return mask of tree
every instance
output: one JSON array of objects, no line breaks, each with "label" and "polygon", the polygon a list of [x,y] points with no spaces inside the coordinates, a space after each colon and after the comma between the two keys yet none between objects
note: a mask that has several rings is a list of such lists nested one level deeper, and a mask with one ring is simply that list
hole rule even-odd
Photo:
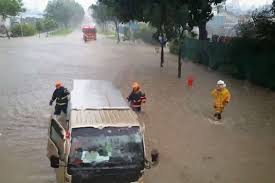
[{"label": "tree", "polygon": [[[0,3],[0,15],[3,21],[4,21],[10,16],[15,16],[19,14],[21,12],[25,11],[23,7],[23,5],[22,0],[1,0]],[[7,28],[6,29],[6,33],[8,38],[10,39],[10,37]]]},{"label": "tree", "polygon": [[101,2],[109,7],[112,7],[116,13],[116,17],[122,22],[125,23],[129,22],[133,20],[143,22],[149,23],[151,25],[156,28],[155,38],[159,38],[159,40],[161,47],[161,52],[160,67],[163,67],[164,61],[164,47],[165,43],[175,37],[175,28],[174,24],[175,12],[175,8],[179,5],[183,4],[184,1],[178,0],[169,0],[171,1],[163,0],[130,0],[132,1],[126,0],[101,0],[98,2]]},{"label": "tree", "polygon": [[[275,23],[274,21],[275,17],[275,13],[273,10],[274,7],[270,7],[272,8],[266,8],[258,12],[257,10],[253,12],[252,17],[253,21],[255,25],[254,27],[255,27],[257,38],[261,40],[265,40],[274,41],[275,43]],[[274,6],[274,2],[275,2],[274,0],[273,4]]]},{"label": "tree", "polygon": [[199,26],[200,34],[200,39],[207,39],[206,23],[211,19],[213,15],[212,10],[212,5],[215,4],[216,5],[224,0],[157,0],[98,0],[108,6],[114,8],[117,13],[116,16],[121,22],[128,22],[134,20],[148,23],[157,29],[156,33],[154,37],[159,38],[161,46],[161,59],[160,66],[163,67],[164,61],[164,46],[167,41],[174,39],[178,41],[179,56],[178,61],[178,77],[181,77],[181,57],[182,51],[181,49],[185,31],[190,31],[195,26]]},{"label": "tree", "polygon": [[52,19],[46,18],[45,20],[44,18],[43,25],[45,31],[50,31],[57,28],[58,26],[57,22],[56,22]]},{"label": "tree", "polygon": [[274,1],[272,7],[267,8],[260,10],[256,10],[252,12],[252,14],[251,19],[246,22],[242,23],[237,26],[237,34],[239,37],[253,39],[264,40],[271,41],[275,42],[275,24],[274,20],[275,18],[274,5],[275,5]]},{"label": "tree", "polygon": [[117,40],[118,44],[120,42],[119,29],[119,24],[124,20],[120,17],[121,15],[121,11],[123,11],[122,7],[120,5],[119,1],[109,0],[100,0],[102,1],[97,1],[99,2],[95,5],[93,5],[89,8],[92,10],[92,17],[98,22],[96,23],[102,24],[100,23],[106,24],[109,22],[113,22],[115,26],[117,36]]},{"label": "tree", "polygon": [[64,25],[66,27],[70,26],[74,26],[78,24],[83,20],[85,12],[84,11],[83,7],[78,3],[73,0],[52,0],[54,1],[49,1],[45,10],[46,16],[46,18],[50,18],[54,20],[60,24]]},{"label": "tree", "polygon": [[[17,24],[13,27],[12,27],[11,31],[13,35],[13,36],[17,37],[24,36],[32,36],[36,34],[36,29],[34,25],[30,24],[25,24],[19,25],[21,24]],[[23,31],[23,35],[22,33]]]},{"label": "tree", "polygon": [[92,16],[98,25],[102,25],[103,29],[104,32],[108,31],[106,30],[106,26],[108,21],[107,12],[106,13],[107,9],[107,6],[105,4],[101,3],[97,3],[96,5],[92,5],[89,7],[91,14],[91,18]]},{"label": "tree", "polygon": [[45,32],[46,30],[47,34],[48,36],[48,32],[57,28],[58,26],[57,22],[56,22],[52,19],[47,18],[43,20],[43,27]]},{"label": "tree", "polygon": [[213,17],[212,8],[213,5],[216,5],[226,0],[188,0],[189,14],[190,12],[189,19],[189,26],[191,27],[198,26],[199,30],[199,39],[202,40],[206,40],[208,35],[207,34],[206,25],[209,20]]},{"label": "tree", "polygon": [[117,41],[118,43],[120,42],[119,29],[119,25],[120,23],[118,18],[117,17],[117,11],[114,9],[116,8],[115,4],[109,4],[112,2],[107,2],[109,3],[108,5],[103,3],[104,2],[99,2],[95,5],[91,5],[90,8],[92,11],[92,12],[91,16],[95,19],[98,24],[103,24],[104,27],[108,22],[113,22],[115,26],[116,30],[117,37]]},{"label": "tree", "polygon": [[72,11],[72,16],[70,21],[71,25],[78,25],[82,23],[85,13],[85,12],[83,8],[79,3],[74,2],[70,4],[72,5],[71,6],[70,8]]},{"label": "tree", "polygon": [[167,0],[130,0],[132,1],[118,0],[120,1],[116,1],[121,9],[120,13],[118,17],[120,19],[124,22],[128,22],[132,20],[149,23],[151,25],[156,28],[155,38],[159,38],[160,43],[161,47],[161,56],[160,67],[163,67],[164,61],[164,46],[166,42],[172,38],[172,28],[171,24],[173,17],[171,16],[173,9],[171,9],[171,4],[172,4],[174,0],[168,2]]},{"label": "tree", "polygon": [[181,1],[180,1],[176,3],[174,9],[175,16],[173,24],[174,24],[175,35],[177,36],[176,38],[178,41],[178,78],[181,78],[182,64],[181,57],[182,59],[182,50],[183,40],[185,35],[184,35],[186,31],[191,31],[191,29],[187,26],[189,18],[188,5],[185,3],[181,3]]},{"label": "tree", "polygon": [[[173,10],[171,7],[172,1],[159,0],[158,2],[152,4],[152,6],[148,8],[146,14],[145,12],[146,18],[151,25],[157,28],[157,32],[160,36],[159,37],[161,48],[161,58],[160,67],[163,67],[164,61],[164,46],[168,40],[170,40],[172,38],[172,34],[171,33],[173,32],[172,27],[173,18],[171,15],[171,14]],[[150,10],[153,13],[151,14],[150,15]]]},{"label": "tree", "polygon": [[39,39],[40,37],[40,33],[41,33],[43,29],[43,25],[41,21],[37,21],[36,24],[36,30],[37,30],[39,34]]},{"label": "tree", "polygon": [[236,33],[238,37],[247,38],[255,38],[257,37],[255,25],[253,21],[246,21],[248,22],[240,23],[236,26]]}]

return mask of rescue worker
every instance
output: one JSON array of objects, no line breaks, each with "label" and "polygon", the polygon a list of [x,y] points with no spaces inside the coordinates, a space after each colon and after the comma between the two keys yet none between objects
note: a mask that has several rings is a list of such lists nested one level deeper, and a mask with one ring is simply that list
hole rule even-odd
[{"label": "rescue worker", "polygon": [[137,82],[134,82],[132,86],[132,91],[130,95],[129,95],[127,99],[130,104],[131,108],[136,112],[140,112],[141,110],[141,105],[146,102],[146,98],[145,93],[142,92],[140,86]]},{"label": "rescue worker", "polygon": [[67,114],[67,110],[68,104],[70,93],[67,89],[63,87],[62,83],[60,81],[56,81],[55,86],[56,88],[52,96],[52,98],[49,104],[51,107],[53,103],[56,100],[55,110],[54,115],[60,115],[62,111],[63,112],[66,114]]},{"label": "rescue worker", "polygon": [[226,85],[224,81],[220,80],[217,83],[217,87],[211,93],[214,98],[214,106],[215,112],[214,117],[218,119],[219,120],[221,120],[222,116],[221,115],[226,105],[230,102],[231,96],[231,95],[229,91],[226,87]]}]

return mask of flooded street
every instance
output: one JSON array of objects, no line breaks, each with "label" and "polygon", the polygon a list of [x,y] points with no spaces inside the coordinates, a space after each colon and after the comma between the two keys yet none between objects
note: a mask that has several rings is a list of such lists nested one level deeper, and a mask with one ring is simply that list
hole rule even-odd
[{"label": "flooded street", "polygon": [[[0,162],[5,162],[0,165],[0,183],[20,183],[55,183],[55,176],[46,157],[47,134],[48,122],[51,110],[49,103],[56,80],[61,80],[65,86],[72,90],[72,79],[88,79],[111,80],[122,92],[125,99],[131,90],[130,86],[133,81],[139,81],[147,95],[148,99],[144,112],[140,114],[140,120],[146,124],[146,140],[148,153],[153,148],[160,149],[160,166],[146,172],[145,183],[275,183],[275,93],[243,81],[238,81],[226,76],[208,70],[204,67],[188,62],[183,63],[183,79],[177,79],[177,57],[169,54],[165,56],[166,61],[164,69],[159,69],[159,55],[154,52],[154,47],[142,44],[126,43],[116,44],[114,40],[106,39],[101,37],[95,42],[83,43],[81,32],[64,37],[40,38],[36,37],[6,40],[0,39]],[[212,100],[210,93],[219,78],[225,81],[232,94],[232,102],[225,110],[223,124],[216,125],[212,123]],[[195,78],[194,87],[190,90],[186,85],[186,79],[190,74]]]}]

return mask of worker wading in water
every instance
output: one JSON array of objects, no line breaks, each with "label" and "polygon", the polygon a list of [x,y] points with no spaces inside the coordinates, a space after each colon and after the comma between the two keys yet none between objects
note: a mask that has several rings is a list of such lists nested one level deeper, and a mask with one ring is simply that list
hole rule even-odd
[{"label": "worker wading in water", "polygon": [[229,91],[226,87],[226,85],[224,81],[220,80],[217,83],[217,87],[211,93],[214,98],[214,106],[215,112],[214,117],[218,119],[219,120],[221,120],[222,116],[221,115],[226,105],[230,102],[231,96],[231,95]]},{"label": "worker wading in water", "polygon": [[130,95],[129,95],[127,99],[130,104],[130,107],[134,110],[132,111],[139,112],[141,111],[141,105],[146,102],[146,98],[145,93],[142,92],[140,86],[136,81],[135,83],[133,83],[132,87],[132,91]]},{"label": "worker wading in water", "polygon": [[65,114],[67,114],[68,101],[69,101],[70,92],[65,88],[64,87],[60,81],[57,81],[55,84],[56,89],[55,90],[53,93],[52,98],[49,104],[50,105],[52,106],[53,102],[56,101],[55,110],[54,115],[60,115],[62,111]]}]

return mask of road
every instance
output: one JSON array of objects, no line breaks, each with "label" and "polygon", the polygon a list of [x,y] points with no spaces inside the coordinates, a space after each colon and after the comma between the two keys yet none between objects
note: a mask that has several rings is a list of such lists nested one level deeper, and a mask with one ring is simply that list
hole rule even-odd
[{"label": "road", "polygon": [[[138,118],[146,124],[146,141],[148,154],[152,148],[157,148],[160,152],[160,166],[146,172],[145,183],[274,183],[275,177],[275,93],[243,81],[238,81],[189,62],[183,62],[183,79],[177,79],[177,57],[169,54],[165,56],[166,63],[163,69],[159,69],[159,55],[154,52],[154,47],[143,44],[123,43],[117,45],[115,41],[101,37],[95,42],[83,43],[80,33],[76,32],[65,37],[40,38],[36,37],[6,40],[0,40],[0,146],[0,178],[0,182],[17,183],[19,179],[23,183],[35,182],[44,183],[55,183],[54,171],[49,167],[49,163],[46,157],[47,134],[48,120],[51,109],[48,105],[54,86],[55,80],[62,80],[67,88],[72,89],[72,79],[100,79],[113,81],[126,97],[131,90],[130,86],[133,81],[139,81],[149,100]],[[219,78],[225,80],[232,95],[232,101],[226,110],[221,125],[213,124],[211,120],[212,112],[212,99],[210,95],[211,90]],[[195,80],[193,89],[188,89],[186,85],[186,78],[190,75],[194,76]]]}]

